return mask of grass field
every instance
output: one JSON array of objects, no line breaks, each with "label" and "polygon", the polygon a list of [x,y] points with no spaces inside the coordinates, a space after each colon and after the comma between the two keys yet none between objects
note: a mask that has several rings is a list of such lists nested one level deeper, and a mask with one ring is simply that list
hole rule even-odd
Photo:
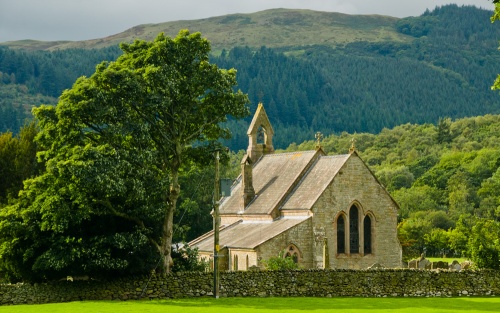
[{"label": "grass field", "polygon": [[455,260],[456,260],[460,263],[461,263],[468,260],[467,258],[449,258],[431,257],[426,257],[429,261],[433,262],[442,261],[448,262],[450,264]]},{"label": "grass field", "polygon": [[500,312],[500,297],[483,298],[461,297],[459,298],[222,298],[218,299],[208,298],[186,299],[181,300],[135,301],[116,302],[108,301],[96,301],[74,302],[53,304],[6,306],[0,307],[0,313],[8,312],[23,313],[31,312],[42,313],[51,313],[66,312],[77,313],[90,312],[97,313],[132,312],[149,313],[162,312],[175,313],[179,312],[188,313],[220,313],[271,312],[276,313],[279,309],[288,312],[346,312],[350,313],[367,312],[372,313],[387,312],[404,313],[408,312],[429,313],[465,312],[469,313],[484,312]]}]

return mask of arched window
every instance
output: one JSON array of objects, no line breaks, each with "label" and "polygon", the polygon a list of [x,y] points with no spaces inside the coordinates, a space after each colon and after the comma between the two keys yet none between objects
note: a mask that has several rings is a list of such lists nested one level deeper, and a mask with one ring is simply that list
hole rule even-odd
[{"label": "arched window", "polygon": [[371,220],[370,216],[366,215],[364,219],[363,225],[364,235],[364,254],[371,254],[372,252],[372,233]]},{"label": "arched window", "polygon": [[292,244],[288,246],[288,247],[285,251],[284,257],[291,257],[295,263],[298,263],[300,258],[300,253],[298,249],[295,245]]},{"label": "arched window", "polygon": [[337,220],[337,254],[345,253],[345,223],[344,216],[340,215]]},{"label": "arched window", "polygon": [[359,243],[358,212],[358,208],[354,205],[350,208],[349,215],[349,235],[350,253],[359,253]]},{"label": "arched window", "polygon": [[249,257],[250,256],[246,255],[246,270],[250,269],[249,268]]},{"label": "arched window", "polygon": [[238,255],[234,255],[233,262],[233,270],[237,271],[238,269]]}]

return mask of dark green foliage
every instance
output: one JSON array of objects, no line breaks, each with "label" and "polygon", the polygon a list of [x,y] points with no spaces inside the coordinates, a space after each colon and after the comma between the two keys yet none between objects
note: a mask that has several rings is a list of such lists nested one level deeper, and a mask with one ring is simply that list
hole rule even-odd
[{"label": "dark green foliage", "polygon": [[398,31],[404,34],[408,35],[419,38],[417,37],[427,36],[432,29],[434,28],[438,21],[437,17],[428,15],[425,15],[421,17],[410,17],[399,20],[396,24],[396,27]]},{"label": "dark green foliage", "polygon": [[177,245],[175,249],[172,250],[172,256],[174,264],[172,270],[173,272],[192,271],[205,271],[208,267],[208,263],[202,260],[198,260],[198,252],[197,248],[192,248],[185,244],[183,245]]},{"label": "dark green foliage", "polygon": [[58,97],[63,90],[69,88],[78,77],[92,74],[96,64],[106,60],[115,60],[122,52],[117,46],[101,49],[79,49],[59,50],[50,52],[46,51],[34,51],[16,50],[0,47],[0,72],[13,78],[9,82],[26,85],[33,94],[38,93],[53,97]]},{"label": "dark green foliage", "polygon": [[78,77],[92,74],[96,65],[102,61],[115,59],[121,52],[117,46],[103,49],[94,49],[90,50],[78,49],[65,50],[49,52],[45,51],[34,51],[16,50],[0,47],[0,133],[9,130],[16,134],[26,118],[31,120],[31,107],[43,104],[57,104],[57,98],[64,89],[70,88],[73,83]]},{"label": "dark green foliage", "polygon": [[[201,167],[193,163],[186,167],[180,178],[181,185],[183,186],[179,200],[180,205],[175,214],[174,242],[189,241],[213,229],[213,220],[210,214],[213,208],[213,197],[215,173],[213,164],[214,165],[215,160],[212,154],[205,159],[210,161],[210,166]],[[240,173],[240,163],[245,151],[241,150],[238,153],[230,152],[226,155],[226,150],[220,154],[220,177],[235,180]]]},{"label": "dark green foliage", "polygon": [[[32,119],[31,109],[35,106],[38,106],[43,103],[48,104],[53,104],[57,103],[57,99],[39,94],[32,94],[26,85],[14,84],[2,84],[0,81],[0,132],[11,131],[14,135],[18,134],[20,129],[25,122]],[[0,78],[2,75],[0,72]]]},{"label": "dark green foliage", "polygon": [[449,118],[445,119],[440,118],[437,125],[437,132],[436,139],[438,143],[447,143],[451,142],[452,138],[452,137],[450,129],[451,120]]},{"label": "dark green foliage", "polygon": [[455,222],[443,211],[432,211],[427,217],[427,218],[430,222],[431,226],[434,228],[438,228],[442,230],[447,230],[454,227],[455,226]]}]

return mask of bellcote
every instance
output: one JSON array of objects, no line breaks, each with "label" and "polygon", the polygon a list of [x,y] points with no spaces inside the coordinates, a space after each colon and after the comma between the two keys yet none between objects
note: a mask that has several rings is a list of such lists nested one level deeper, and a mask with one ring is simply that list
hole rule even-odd
[{"label": "bellcote", "polygon": [[265,111],[263,104],[259,103],[258,107],[255,113],[249,128],[247,132],[249,139],[249,144],[247,150],[247,154],[255,163],[262,155],[274,153],[274,148],[272,142],[274,132],[268,117]]}]

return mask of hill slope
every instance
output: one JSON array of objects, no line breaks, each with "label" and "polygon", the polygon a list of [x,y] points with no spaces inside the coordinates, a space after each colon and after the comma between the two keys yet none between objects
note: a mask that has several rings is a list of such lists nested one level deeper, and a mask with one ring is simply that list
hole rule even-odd
[{"label": "hill slope", "polygon": [[[455,118],[500,113],[500,96],[489,89],[496,75],[500,57],[497,47],[500,36],[500,25],[489,23],[492,12],[468,6],[447,5],[425,13],[421,16],[401,19],[379,16],[349,16],[340,14],[295,10],[271,10],[248,15],[232,15],[204,20],[183,22],[192,30],[201,25],[209,25],[221,44],[228,35],[227,43],[231,49],[218,51],[211,59],[222,68],[237,68],[239,88],[250,95],[252,111],[259,101],[263,102],[276,130],[275,145],[281,147],[313,138],[315,132],[320,131],[326,134],[343,132],[376,132],[405,123],[436,123],[441,116]],[[25,85],[30,93],[57,97],[65,88],[69,88],[78,76],[91,74],[99,61],[116,59],[120,52],[115,45],[100,49],[68,49],[49,51],[0,48],[0,90],[10,84]],[[229,126],[233,131],[235,138],[227,144],[234,149],[244,148],[247,141],[245,131],[248,123],[230,121]],[[230,46],[241,38],[250,43],[252,33],[266,38],[290,33],[290,37],[259,42],[270,46],[261,48]],[[5,101],[0,106],[0,111],[8,112]],[[274,31],[262,32],[261,23]],[[342,24],[344,32],[330,30]],[[239,37],[238,30],[244,31],[249,37]],[[325,35],[336,39],[325,43]],[[305,37],[292,44],[300,34]],[[347,38],[352,41],[347,43],[338,38]],[[391,36],[380,36],[382,30]],[[309,34],[315,26],[315,36]]]},{"label": "hill slope", "polygon": [[398,19],[393,17],[374,15],[352,15],[330,12],[322,12],[307,10],[279,9],[274,9],[248,14],[235,14],[196,20],[178,21],[155,24],[148,24],[136,26],[121,33],[103,38],[85,41],[63,42],[15,41],[0,44],[13,48],[40,50],[52,50],[81,48],[85,49],[109,47],[117,45],[121,42],[131,42],[137,38],[148,40],[153,40],[161,31],[170,36],[175,36],[180,29],[188,29],[193,32],[199,31],[211,41],[213,50],[218,51],[224,49],[228,50],[236,46],[246,46],[257,48],[261,46],[274,47],[287,47],[318,44],[330,46],[342,45],[346,43],[360,40],[373,42],[382,41],[409,41],[411,37],[396,31],[394,25]]}]

